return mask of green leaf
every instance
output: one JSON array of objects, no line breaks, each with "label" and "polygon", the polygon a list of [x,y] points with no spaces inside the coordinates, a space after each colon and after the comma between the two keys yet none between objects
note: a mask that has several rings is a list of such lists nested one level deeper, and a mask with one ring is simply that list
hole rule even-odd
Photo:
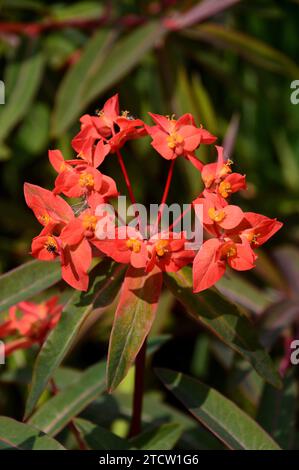
[{"label": "green leaf", "polygon": [[32,412],[36,403],[56,368],[60,365],[63,359],[73,344],[77,334],[84,321],[94,308],[104,307],[110,304],[114,299],[119,289],[123,275],[124,267],[113,262],[107,259],[103,261],[97,266],[93,270],[90,277],[90,287],[87,293],[75,292],[63,310],[61,319],[56,328],[50,333],[42,347],[35,364],[33,372],[32,381],[26,405],[25,417],[28,417]]},{"label": "green leaf", "polygon": [[260,66],[296,79],[299,75],[299,67],[290,59],[284,54],[268,45],[262,41],[242,32],[233,30],[219,24],[211,23],[206,23],[186,31],[184,34],[192,38],[199,39],[222,48],[228,49],[238,54],[251,62]]},{"label": "green leaf", "polygon": [[53,132],[56,136],[64,133],[93,100],[97,99],[108,89],[112,87],[128,73],[143,57],[146,52],[153,48],[154,44],[161,39],[166,31],[159,22],[148,22],[148,23],[135,29],[124,37],[122,37],[111,47],[112,43],[115,38],[115,34],[111,33],[109,36],[103,29],[98,33],[90,41],[85,48],[81,58],[65,76],[58,92],[53,119]]},{"label": "green leaf", "polygon": [[0,277],[0,312],[15,304],[28,298],[53,285],[61,279],[61,271],[60,264],[55,262],[35,261],[35,260],[24,264],[15,269],[8,272],[1,276]]},{"label": "green leaf", "polygon": [[[11,368],[7,367],[0,375],[0,383],[10,384],[25,385],[29,385],[31,381],[32,371],[31,366],[27,365],[27,366],[16,368]],[[71,368],[67,367],[61,367],[55,370],[53,375],[53,379],[56,385],[60,390],[65,388],[77,380],[80,376],[82,372],[81,370]]]},{"label": "green leaf", "polygon": [[298,190],[299,172],[299,164],[297,152],[293,148],[287,136],[286,132],[281,130],[273,135],[273,139],[274,145],[276,149],[277,156],[280,162],[281,174],[284,180],[286,188],[296,194]]},{"label": "green leaf", "polygon": [[[242,409],[250,415],[254,415],[261,396],[263,387],[265,383],[248,362],[238,358],[234,363],[229,372],[226,391],[238,404],[242,404]],[[273,386],[268,385],[273,389]]]},{"label": "green leaf", "polygon": [[103,361],[88,368],[77,381],[54,396],[39,408],[32,416],[28,422],[49,435],[55,435],[69,423],[73,417],[77,415],[90,403],[105,390],[105,369],[106,363]]},{"label": "green leaf", "polygon": [[191,316],[207,328],[221,340],[248,360],[256,370],[263,378],[276,387],[281,387],[281,381],[278,373],[274,366],[270,357],[267,352],[263,349],[259,343],[253,326],[244,315],[241,314],[235,305],[226,300],[222,295],[217,293],[215,289],[209,289],[204,291],[199,294],[194,294],[192,288],[192,273],[189,267],[181,269],[178,273],[170,274],[165,274],[164,279],[166,284]]},{"label": "green leaf", "polygon": [[95,75],[102,65],[104,60],[110,49],[115,38],[115,34],[110,33],[105,29],[100,29],[88,42],[83,50],[80,58],[69,70],[65,75],[58,90],[55,105],[53,117],[53,133],[56,135],[62,135],[78,117],[84,108],[86,89],[86,82],[90,76],[99,79]]},{"label": "green leaf", "polygon": [[39,87],[42,76],[44,61],[43,57],[38,45],[35,41],[30,41],[27,45],[24,55],[11,65],[14,69],[14,75],[16,78],[13,83],[6,83],[6,102],[5,106],[1,106],[0,113],[0,140],[4,140],[5,138],[18,122],[25,116],[29,109],[33,99]]},{"label": "green leaf", "polygon": [[216,283],[215,288],[218,290],[226,297],[231,301],[236,303],[256,313],[262,313],[265,308],[270,305],[272,301],[270,295],[260,289],[259,289],[239,275],[231,271],[229,271]]},{"label": "green leaf", "polygon": [[[163,423],[174,422],[180,424],[183,429],[183,433],[179,441],[179,446],[183,448],[202,450],[206,449],[217,450],[224,448],[223,444],[208,431],[190,416],[163,402],[163,398],[162,394],[155,392],[148,392],[144,395],[142,415],[142,421],[144,425],[148,427]],[[110,426],[112,422],[120,418],[130,421],[132,412],[132,397],[131,393],[120,393],[119,389],[112,395],[103,395],[93,402],[83,413],[84,418],[93,421],[102,426]]]},{"label": "green leaf", "polygon": [[109,431],[104,428],[84,419],[80,418],[76,418],[74,421],[76,426],[81,434],[84,440],[90,449],[95,450],[127,450],[131,448],[130,444],[126,440],[121,438]]},{"label": "green leaf", "polygon": [[218,128],[217,121],[216,112],[213,106],[211,98],[207,90],[198,76],[194,74],[192,77],[192,89],[194,94],[195,102],[197,105],[198,110],[198,114],[201,118],[200,121],[211,133],[216,133]]},{"label": "green leaf", "polygon": [[[49,107],[44,103],[39,101],[34,104],[24,120],[20,129],[16,137],[17,145],[25,151],[33,155],[40,155],[46,147],[48,142],[49,128],[49,120],[50,116]],[[21,163],[26,164],[26,160]]]},{"label": "green leaf", "polygon": [[162,335],[152,336],[154,337],[149,337],[147,345],[147,348],[146,352],[147,356],[149,356],[153,354],[161,348],[164,344],[170,340],[172,336],[169,334],[160,334]]},{"label": "green leaf", "polygon": [[284,380],[284,387],[280,390],[276,390],[267,384],[265,384],[257,418],[257,420],[260,424],[279,444],[282,448],[286,450],[294,448],[296,428],[297,391],[296,381],[294,375],[294,371],[289,370]]},{"label": "green leaf", "polygon": [[51,18],[57,21],[68,21],[77,19],[80,21],[90,19],[100,18],[102,13],[104,9],[104,5],[101,5],[100,2],[90,1],[80,1],[69,5],[60,3],[56,4],[51,4]]},{"label": "green leaf", "polygon": [[65,450],[61,444],[34,427],[30,425],[18,422],[11,418],[2,416],[0,419],[0,450]]},{"label": "green leaf", "polygon": [[166,31],[160,22],[152,21],[135,29],[126,36],[119,39],[114,46],[101,67],[96,72],[93,77],[89,77],[86,87],[85,105],[97,97],[121,79],[143,58],[146,53],[153,48],[155,44],[162,39]]},{"label": "green leaf", "polygon": [[182,425],[175,423],[167,423],[160,426],[145,432],[130,441],[132,444],[139,449],[146,450],[172,450],[179,439],[183,431]]},{"label": "green leaf", "polygon": [[233,403],[214,389],[205,385],[200,382],[180,373],[166,369],[157,369],[158,376],[167,388],[173,393],[176,398],[182,402],[192,415],[206,427],[221,441],[229,448],[235,450],[280,450],[279,446],[256,422]]},{"label": "green leaf", "polygon": [[126,375],[150,330],[155,317],[156,309],[160,294],[162,282],[161,272],[153,271],[145,276],[143,268],[138,270],[130,267],[127,271],[125,279],[122,288],[118,306],[115,314],[114,321],[110,338],[107,369],[107,385],[110,392],[116,388]]}]

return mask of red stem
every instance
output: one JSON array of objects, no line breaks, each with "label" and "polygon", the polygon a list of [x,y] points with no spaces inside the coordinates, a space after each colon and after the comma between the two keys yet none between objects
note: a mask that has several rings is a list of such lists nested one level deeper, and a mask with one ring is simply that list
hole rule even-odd
[{"label": "red stem", "polygon": [[183,212],[173,223],[169,228],[169,231],[173,229],[180,221],[191,209],[191,203]]},{"label": "red stem", "polygon": [[[175,159],[173,159],[170,164],[170,165],[165,186],[165,187],[160,205],[160,206],[166,203],[173,175],[174,166],[175,162]],[[155,232],[158,226],[163,214],[163,206],[161,210],[159,210],[157,220],[155,224],[154,231]]]},{"label": "red stem", "polygon": [[[122,155],[119,150],[117,148],[116,152],[121,169],[124,177],[125,181],[129,194],[130,199],[133,205],[135,206],[136,204],[136,200],[133,191],[132,187],[124,162]],[[138,212],[138,222],[139,226],[139,230],[141,230],[142,226],[139,212],[136,209],[135,212]]]},{"label": "red stem", "polygon": [[[68,424],[68,427],[69,429],[73,434],[77,442],[78,446],[80,449],[81,450],[87,450],[85,443],[80,434],[74,422],[72,421],[71,420]],[[58,394],[59,392],[59,390],[53,378],[50,379],[50,384],[52,393],[54,396]]]},{"label": "red stem", "polygon": [[143,397],[144,385],[144,377],[146,354],[146,350],[147,340],[146,338],[136,358],[135,363],[135,377],[134,390],[133,405],[133,409],[129,438],[137,435],[141,432],[142,412]]},{"label": "red stem", "polygon": [[116,152],[121,169],[124,177],[125,181],[129,194],[132,204],[136,204],[136,200],[134,196],[132,188],[128,174],[124,163],[123,158],[119,150],[117,148]]},{"label": "red stem", "polygon": [[[107,5],[105,11],[101,17],[83,20],[78,18],[63,21],[59,21],[48,18],[44,18],[37,22],[0,22],[0,33],[23,34],[32,37],[39,36],[43,31],[64,29],[68,27],[75,27],[81,29],[88,29],[88,30],[116,22],[111,17],[112,10],[111,6],[111,2],[107,2]],[[143,24],[147,18],[139,15],[130,14],[117,19],[117,23],[129,28]]]},{"label": "red stem", "polygon": [[80,433],[75,424],[72,420],[68,425],[68,426],[70,430],[73,434],[76,439],[77,442],[80,449],[81,450],[87,450],[85,443],[80,434]]},{"label": "red stem", "polygon": [[[121,25],[129,28],[144,24],[151,18],[151,15],[145,16],[130,14],[114,20],[111,17],[110,6],[103,15],[99,18],[85,20],[75,19],[64,21],[59,21],[47,18],[42,19],[40,22],[0,22],[0,33],[23,34],[32,37],[39,36],[43,31],[52,30],[64,29],[68,27],[76,27],[82,29],[89,29],[112,24]],[[201,22],[230,7],[240,2],[240,0],[218,0],[218,3],[213,0],[204,0],[200,5],[196,5],[185,13],[178,11],[173,15],[169,16],[167,15],[162,18],[162,23],[165,28],[169,30],[179,30]],[[177,2],[169,0],[165,6]]]}]

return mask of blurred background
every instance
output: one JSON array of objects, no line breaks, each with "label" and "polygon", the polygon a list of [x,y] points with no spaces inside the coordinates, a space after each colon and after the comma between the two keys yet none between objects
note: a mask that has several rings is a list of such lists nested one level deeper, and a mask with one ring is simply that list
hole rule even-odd
[{"label": "blurred background", "polygon": [[[275,345],[278,362],[284,354],[285,340],[298,333],[299,242],[299,106],[291,103],[291,82],[299,78],[298,50],[299,0],[251,0],[235,1],[149,0],[49,2],[38,0],[1,0],[0,5],[0,78],[5,84],[5,104],[0,106],[0,271],[4,272],[29,259],[30,240],[40,229],[32,213],[24,204],[22,186],[25,180],[51,189],[55,175],[48,162],[47,149],[60,148],[66,158],[72,158],[71,139],[79,129],[79,117],[85,113],[94,114],[112,94],[119,92],[122,109],[149,122],[147,112],[179,115],[185,112],[192,112],[198,122],[220,138],[235,165],[236,171],[247,174],[248,190],[234,199],[245,210],[259,212],[284,222],[284,227],[260,254],[257,270],[245,274],[231,274],[218,286],[224,293],[250,311],[261,325],[261,336],[268,347]],[[175,369],[189,372],[230,393],[250,412],[255,413],[262,391],[261,385],[252,371],[244,378],[245,363],[232,364],[232,357],[226,348],[198,329],[181,314],[181,308],[165,293],[153,334],[172,333],[172,340],[164,345],[154,358],[160,364],[172,367],[175,356]],[[155,153],[146,139],[128,144],[124,150],[125,159],[137,198],[141,202],[159,202],[168,168],[167,163]],[[72,358],[71,363],[82,366],[91,362],[90,350],[97,358],[105,355],[112,315],[107,314]],[[193,167],[180,160],[177,168],[169,201],[187,203],[197,195],[201,187],[200,177]],[[115,178],[121,191],[125,189],[116,161],[112,158],[105,161],[103,172]],[[216,156],[208,149],[200,149],[200,159],[211,162]]]}]

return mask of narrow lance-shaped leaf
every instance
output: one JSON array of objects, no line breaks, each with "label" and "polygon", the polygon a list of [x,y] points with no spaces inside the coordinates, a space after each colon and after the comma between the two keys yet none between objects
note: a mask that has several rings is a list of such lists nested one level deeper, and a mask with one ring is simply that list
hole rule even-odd
[{"label": "narrow lance-shaped leaf", "polygon": [[153,48],[155,44],[162,39],[166,32],[166,30],[160,22],[152,21],[135,29],[130,33],[124,37],[120,38],[115,44],[111,51],[107,56],[105,61],[99,69],[95,71],[93,76],[88,79],[85,90],[85,106],[91,101],[111,87],[121,79],[144,57],[145,53]]},{"label": "narrow lance-shaped leaf", "polygon": [[65,75],[58,90],[54,112],[53,121],[53,131],[55,135],[61,135],[74,121],[80,114],[84,107],[83,103],[85,93],[86,83],[97,71],[101,66],[115,39],[116,34],[110,32],[106,29],[100,29],[86,44],[79,59],[68,71]]},{"label": "narrow lance-shaped leaf", "polygon": [[178,15],[178,18],[173,19],[175,20],[170,19],[169,23],[176,29],[180,29],[185,28],[194,24],[202,22],[213,16],[222,12],[236,4],[242,0],[220,0],[214,1],[208,0],[204,0],[190,9],[185,13]]},{"label": "narrow lance-shaped leaf", "polygon": [[63,446],[53,438],[48,436],[33,426],[19,422],[11,418],[2,416],[0,419],[0,450],[65,450]]},{"label": "narrow lance-shaped leaf", "polygon": [[0,277],[0,312],[21,301],[25,300],[58,282],[61,278],[61,268],[59,263],[35,260],[24,264],[15,269],[6,273]]},{"label": "narrow lance-shaped leaf", "polygon": [[180,400],[193,416],[206,427],[221,441],[229,448],[235,450],[279,450],[280,448],[276,442],[249,416],[233,403],[214,389],[192,378],[180,373],[166,369],[158,369],[157,374],[166,387],[171,391],[178,400]]},{"label": "narrow lance-shaped leaf", "polygon": [[80,418],[76,418],[74,421],[77,428],[90,449],[95,450],[127,450],[131,448],[130,443],[114,434],[106,429],[87,420]]},{"label": "narrow lance-shaped leaf", "polygon": [[74,416],[78,415],[81,411],[99,395],[105,390],[105,362],[101,362],[90,367],[79,377],[77,381],[54,396],[38,409],[30,418],[29,422],[47,434],[54,436],[70,422]]},{"label": "narrow lance-shaped leaf", "polygon": [[160,426],[145,432],[135,438],[131,440],[131,444],[139,449],[146,450],[171,450],[175,445],[181,436],[183,430],[183,426],[178,423],[165,423]]},{"label": "narrow lance-shaped leaf", "polygon": [[184,34],[195,39],[199,39],[217,46],[221,48],[228,48],[234,51],[253,63],[290,77],[298,78],[299,69],[295,62],[279,51],[273,48],[262,41],[242,32],[233,30],[216,23],[207,23],[186,31]]},{"label": "narrow lance-shaped leaf", "polygon": [[[16,64],[12,64],[15,69],[13,74],[16,78],[13,84],[9,83],[6,83],[7,94],[5,106],[1,106],[0,113],[0,140],[4,140],[12,129],[26,113],[39,86],[42,75],[44,61],[41,50],[36,41],[30,41],[27,45],[22,57],[19,57]],[[8,79],[12,79],[12,74],[8,74]]]},{"label": "narrow lance-shaped leaf", "polygon": [[216,283],[215,288],[222,294],[232,302],[236,303],[258,314],[262,312],[272,301],[270,295],[255,286],[231,270]]},{"label": "narrow lance-shaped leaf", "polygon": [[217,293],[215,289],[209,289],[204,291],[199,294],[194,294],[192,288],[192,276],[191,269],[187,267],[174,274],[165,275],[164,279],[166,284],[185,308],[188,313],[197,321],[201,323],[220,339],[234,350],[241,354],[244,358],[250,362],[256,370],[262,377],[276,387],[281,387],[281,381],[278,373],[274,366],[270,357],[260,344],[255,333],[253,326],[245,316],[241,314],[235,305],[227,301],[222,295]]},{"label": "narrow lance-shaped leaf", "polygon": [[80,114],[93,100],[97,98],[121,79],[142,59],[145,53],[151,49],[158,40],[162,38],[166,31],[160,23],[156,22],[150,22],[135,29],[124,37],[120,37],[113,45],[114,35],[109,36],[105,39],[99,32],[94,38],[92,38],[86,47],[81,58],[65,77],[59,90],[53,118],[53,133],[56,135],[62,135]]},{"label": "narrow lance-shaped leaf", "polygon": [[280,445],[284,450],[292,449],[295,443],[296,427],[296,422],[297,394],[297,387],[294,375],[294,371],[289,370],[284,380],[284,387],[280,390],[276,390],[267,384],[265,385],[258,412],[257,420],[264,428]]},{"label": "narrow lance-shaped leaf", "polygon": [[71,347],[80,328],[86,318],[94,308],[104,307],[110,304],[114,299],[119,289],[125,268],[121,265],[117,265],[110,260],[105,260],[93,269],[90,278],[90,288],[87,293],[75,292],[63,310],[61,319],[56,328],[50,333],[41,350],[38,356],[34,367],[31,385],[26,405],[25,417],[28,417],[32,412],[36,403],[56,368],[60,365],[63,359]]},{"label": "narrow lance-shaped leaf", "polygon": [[162,274],[158,269],[154,269],[151,273],[145,275],[143,269],[136,269],[129,266],[122,288],[118,306],[116,311],[112,330],[110,338],[107,369],[107,384],[110,392],[116,388],[126,375],[150,330],[154,320],[162,284]]}]

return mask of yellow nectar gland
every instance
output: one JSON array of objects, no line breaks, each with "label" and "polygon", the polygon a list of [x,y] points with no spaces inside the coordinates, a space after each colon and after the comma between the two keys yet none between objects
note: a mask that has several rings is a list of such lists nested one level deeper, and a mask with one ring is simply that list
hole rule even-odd
[{"label": "yellow nectar gland", "polygon": [[157,255],[161,257],[165,255],[164,254],[168,252],[169,241],[167,240],[159,240],[155,245]]},{"label": "yellow nectar gland", "polygon": [[48,235],[47,240],[44,246],[49,253],[57,253],[57,247],[58,249],[57,243],[53,237]]},{"label": "yellow nectar gland", "polygon": [[83,220],[83,226],[85,230],[89,230],[94,231],[96,227],[97,221],[97,217],[93,215],[84,215]]},{"label": "yellow nectar gland", "polygon": [[224,257],[229,258],[236,256],[237,252],[236,246],[234,244],[230,244],[223,247],[221,252]]},{"label": "yellow nectar gland", "polygon": [[135,253],[139,253],[141,249],[141,241],[136,239],[137,238],[129,238],[126,242],[127,247],[133,251]]},{"label": "yellow nectar gland", "polygon": [[79,179],[79,183],[81,187],[85,187],[90,188],[94,187],[94,178],[92,174],[85,172],[84,172],[80,175]]},{"label": "yellow nectar gland", "polygon": [[246,234],[246,237],[249,242],[250,243],[255,245],[259,245],[258,236],[259,238],[260,234],[256,234],[253,232],[251,232]]},{"label": "yellow nectar gland", "polygon": [[46,316],[47,312],[47,308],[45,304],[46,303],[42,303],[38,305],[38,313],[40,317],[42,317]]},{"label": "yellow nectar gland", "polygon": [[46,213],[38,217],[39,221],[44,225],[48,225],[52,220],[52,218],[48,215],[50,214]]},{"label": "yellow nectar gland", "polygon": [[220,177],[226,176],[228,174],[232,172],[231,166],[233,163],[233,161],[231,160],[227,160],[227,161],[223,166],[220,171],[219,174]]},{"label": "yellow nectar gland", "polygon": [[227,198],[232,191],[231,188],[231,184],[229,182],[223,181],[222,181],[219,186],[218,190],[220,194],[223,198]]},{"label": "yellow nectar gland", "polygon": [[217,223],[221,222],[225,217],[226,215],[224,211],[223,210],[219,210],[219,211],[212,207],[208,210],[208,214],[211,219],[212,220]]},{"label": "yellow nectar gland", "polygon": [[184,139],[181,135],[175,132],[168,136],[166,140],[167,140],[167,144],[170,149],[174,149],[177,145],[179,145],[183,143]]},{"label": "yellow nectar gland", "polygon": [[210,174],[211,175],[206,175],[203,179],[203,181],[205,185],[206,188],[210,188],[211,187],[213,183],[215,178],[214,179],[214,175]]}]

